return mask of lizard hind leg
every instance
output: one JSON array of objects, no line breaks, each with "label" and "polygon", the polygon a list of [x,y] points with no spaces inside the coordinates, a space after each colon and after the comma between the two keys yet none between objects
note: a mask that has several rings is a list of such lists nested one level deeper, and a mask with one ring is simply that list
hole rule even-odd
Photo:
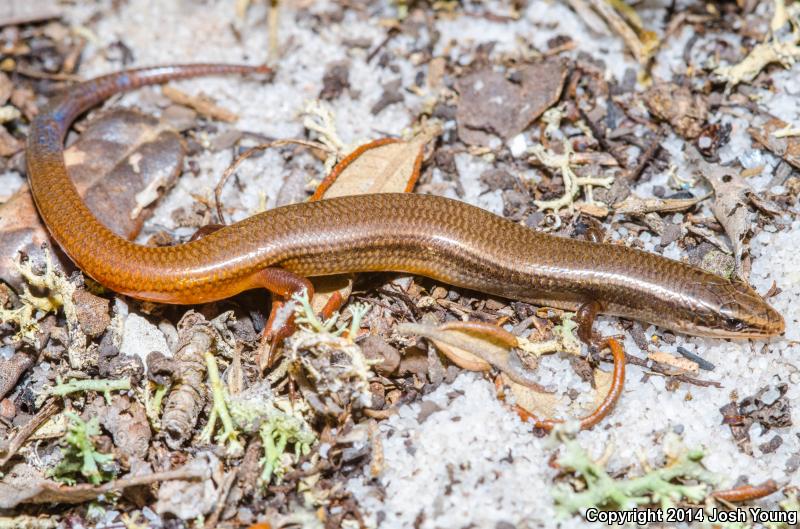
[{"label": "lizard hind leg", "polygon": [[269,267],[258,272],[250,279],[253,287],[265,288],[273,294],[273,302],[269,318],[263,332],[257,355],[258,366],[262,371],[273,364],[277,348],[283,341],[295,331],[294,312],[286,303],[294,295],[305,291],[310,299],[314,296],[314,285],[306,278],[281,268]]}]

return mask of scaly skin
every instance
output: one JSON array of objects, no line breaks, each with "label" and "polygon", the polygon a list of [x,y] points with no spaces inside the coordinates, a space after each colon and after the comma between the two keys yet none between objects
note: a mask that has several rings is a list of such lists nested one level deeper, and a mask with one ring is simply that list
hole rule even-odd
[{"label": "scaly skin", "polygon": [[260,270],[277,266],[304,277],[367,271],[397,271],[427,276],[446,283],[509,298],[573,310],[586,301],[599,301],[603,313],[636,319],[692,335],[735,337],[773,336],[784,332],[784,319],[749,286],[713,275],[699,268],[623,246],[585,242],[538,233],[471,205],[441,197],[410,194],[385,194],[352,196],[280,207],[226,227],[196,241],[172,247],[144,247],[121,238],[99,223],[81,200],[65,169],[62,141],[71,123],[84,111],[116,93],[169,80],[212,74],[262,72],[264,68],[229,65],[182,65],[120,72],[82,83],[50,103],[33,122],[28,141],[27,158],[30,187],[39,210],[54,239],[84,272],[113,291],[141,299],[166,303],[191,304],[219,300],[264,284]]}]

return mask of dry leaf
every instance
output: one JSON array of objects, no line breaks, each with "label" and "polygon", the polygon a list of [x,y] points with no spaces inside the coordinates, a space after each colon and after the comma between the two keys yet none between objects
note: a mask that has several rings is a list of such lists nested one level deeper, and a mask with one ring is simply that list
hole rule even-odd
[{"label": "dry leaf", "polygon": [[773,117],[761,126],[756,126],[748,128],[750,135],[760,144],[774,154],[780,157],[797,169],[800,169],[800,137],[796,136],[786,137],[778,137],[774,134],[780,130],[788,128],[789,124],[777,118]]},{"label": "dry leaf", "polygon": [[514,403],[535,417],[553,417],[556,415],[559,398],[556,394],[542,391],[517,383],[510,379],[506,374],[502,374],[501,379],[504,385],[508,387],[514,398]]},{"label": "dry leaf", "polygon": [[440,133],[439,127],[430,127],[408,141],[402,141],[391,139],[381,139],[362,145],[341,161],[318,187],[311,200],[352,195],[399,192],[411,192],[418,178],[425,145]]},{"label": "dry leaf", "polygon": [[482,322],[466,322],[454,321],[438,326],[424,324],[402,323],[397,326],[397,333],[417,335],[430,339],[449,359],[461,367],[477,371],[486,371],[491,366],[497,368],[517,383],[543,391],[541,387],[533,378],[533,373],[525,367],[515,350],[519,343],[515,336],[499,327]]},{"label": "dry leaf", "polygon": [[692,139],[697,138],[702,132],[708,111],[706,99],[702,96],[694,93],[687,87],[677,85],[673,83],[656,83],[644,93],[644,101],[651,113],[670,124],[678,134],[685,138]]},{"label": "dry leaf", "polygon": [[523,131],[549,108],[559,100],[568,71],[568,67],[556,59],[539,63],[526,65],[518,70],[519,82],[512,82],[502,73],[489,68],[476,71],[459,79],[456,88],[460,95],[456,116],[459,136],[465,143],[489,147],[494,135],[506,140]]},{"label": "dry leaf", "polygon": [[593,376],[595,388],[593,398],[593,407],[596,408],[600,406],[610,391],[613,381],[613,372],[607,371],[597,368],[593,369]]},{"label": "dry leaf", "polygon": [[744,242],[750,234],[753,224],[754,216],[747,204],[753,203],[754,192],[735,170],[720,165],[707,163],[693,146],[687,145],[686,156],[698,173],[707,180],[714,190],[714,200],[711,207],[714,216],[723,227],[731,242],[736,265],[737,272],[742,275],[742,258],[746,247]]},{"label": "dry leaf", "polygon": [[631,194],[621,202],[615,205],[614,208],[616,213],[628,215],[644,215],[650,213],[668,213],[684,211],[691,208],[700,202],[708,198],[711,195],[688,199],[678,199],[642,198],[634,194]]}]

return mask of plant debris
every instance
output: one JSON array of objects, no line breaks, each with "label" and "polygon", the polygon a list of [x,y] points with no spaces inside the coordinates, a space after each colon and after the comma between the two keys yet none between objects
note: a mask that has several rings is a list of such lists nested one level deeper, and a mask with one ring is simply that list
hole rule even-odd
[{"label": "plant debris", "polygon": [[[613,479],[602,466],[592,460],[576,440],[569,440],[564,443],[563,453],[557,460],[558,466],[584,483],[585,489],[577,491],[567,484],[559,484],[553,492],[553,496],[560,511],[569,514],[581,511],[590,507],[601,507],[624,510],[646,505],[656,505],[664,509],[670,508],[685,500],[695,503],[702,501],[710,492],[709,485],[715,485],[718,479],[701,465],[704,454],[702,450],[684,450],[680,453],[667,455],[667,463],[662,468],[654,469],[639,477],[620,480]],[[696,484],[675,483],[679,480],[683,482],[690,480]]]},{"label": "plant debris", "polygon": [[[492,134],[506,140],[520,133],[559,99],[568,70],[560,61],[553,60],[535,64],[526,65],[513,72],[505,75],[490,69],[484,69],[469,74],[459,79],[456,88],[460,95],[456,116],[459,138],[467,144],[489,146]],[[513,75],[513,81],[507,78]]]}]

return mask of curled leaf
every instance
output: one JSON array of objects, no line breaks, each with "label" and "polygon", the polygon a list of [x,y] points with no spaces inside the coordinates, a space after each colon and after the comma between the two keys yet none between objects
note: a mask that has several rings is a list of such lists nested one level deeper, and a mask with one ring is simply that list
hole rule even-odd
[{"label": "curled leaf", "polygon": [[429,127],[410,140],[404,141],[388,138],[379,139],[365,144],[359,147],[337,164],[317,189],[311,200],[361,194],[399,192],[410,192],[418,179],[425,145],[438,135],[441,130],[437,127]]},{"label": "curled leaf", "polygon": [[800,137],[796,136],[786,136],[780,132],[790,129],[790,124],[778,118],[773,117],[761,126],[753,126],[747,129],[751,136],[760,144],[774,154],[782,158],[796,169],[800,169]]},{"label": "curled leaf", "polygon": [[517,337],[501,328],[484,322],[461,322],[457,321],[438,326],[423,324],[405,323],[398,325],[397,332],[401,334],[410,334],[422,336],[432,341],[438,349],[457,365],[466,369],[477,371],[486,371],[493,367],[503,372],[513,381],[522,385],[544,391],[533,379],[532,374],[523,364],[516,351],[519,344]]},{"label": "curled leaf", "polygon": [[622,201],[615,205],[615,213],[631,215],[643,215],[654,212],[661,213],[668,213],[684,211],[691,208],[709,197],[709,195],[688,199],[675,199],[643,198],[632,193]]}]

